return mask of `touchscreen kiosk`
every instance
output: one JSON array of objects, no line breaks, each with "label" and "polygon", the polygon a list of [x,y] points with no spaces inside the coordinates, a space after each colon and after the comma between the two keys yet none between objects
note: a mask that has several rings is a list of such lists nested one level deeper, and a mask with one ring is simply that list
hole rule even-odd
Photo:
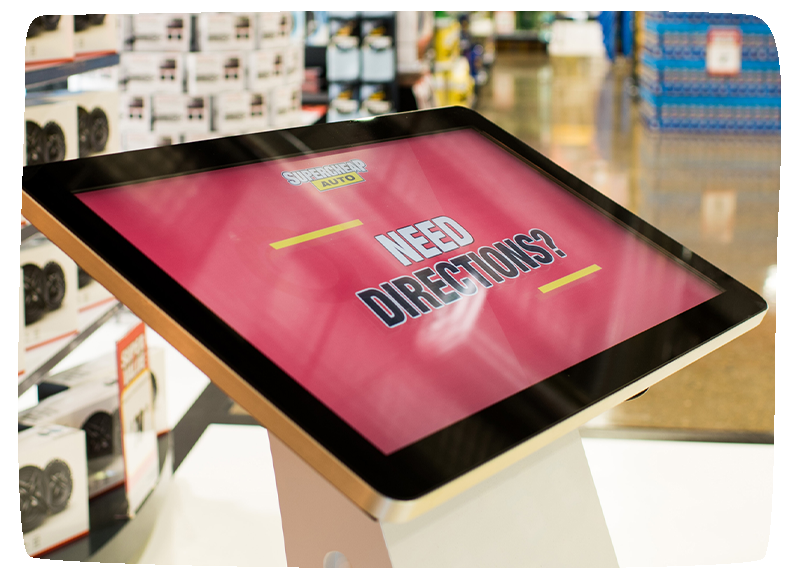
[{"label": "touchscreen kiosk", "polygon": [[212,140],[24,168],[22,213],[317,471],[371,516],[388,522],[411,518],[539,448],[759,323],[767,304],[753,292],[471,110],[450,108]]}]

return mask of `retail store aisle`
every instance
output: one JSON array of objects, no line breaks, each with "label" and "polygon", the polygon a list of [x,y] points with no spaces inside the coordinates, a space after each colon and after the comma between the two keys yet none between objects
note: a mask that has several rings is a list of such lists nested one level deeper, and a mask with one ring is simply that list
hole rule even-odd
[{"label": "retail store aisle", "polygon": [[[773,445],[624,440],[584,438],[584,446],[618,559],[621,567],[721,564],[755,561],[764,557],[769,539],[772,490]],[[177,470],[167,501],[139,563],[164,564],[254,566],[286,566],[277,495],[267,432],[260,426],[211,424]]]}]

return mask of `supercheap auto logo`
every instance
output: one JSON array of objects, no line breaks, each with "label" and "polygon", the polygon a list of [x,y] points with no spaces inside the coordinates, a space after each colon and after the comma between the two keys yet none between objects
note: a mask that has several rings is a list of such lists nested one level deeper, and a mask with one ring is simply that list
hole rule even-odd
[{"label": "supercheap auto logo", "polygon": [[332,164],[293,171],[283,171],[282,175],[290,185],[298,186],[310,182],[318,191],[325,191],[336,188],[363,182],[364,178],[360,174],[367,172],[366,165],[363,161],[355,159],[345,162]]}]

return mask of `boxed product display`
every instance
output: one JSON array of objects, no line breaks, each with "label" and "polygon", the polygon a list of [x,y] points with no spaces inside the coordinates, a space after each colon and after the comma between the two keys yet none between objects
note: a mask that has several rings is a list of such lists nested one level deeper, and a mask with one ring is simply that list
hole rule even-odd
[{"label": "boxed product display", "polygon": [[279,85],[285,83],[284,66],[284,58],[285,54],[284,49],[278,48],[264,48],[247,54],[247,88],[250,90],[263,91]]},{"label": "boxed product display", "polygon": [[141,132],[137,130],[123,132],[122,138],[123,150],[127,151],[157,147],[166,146],[183,142],[180,133],[174,132]]},{"label": "boxed product display", "polygon": [[780,131],[780,71],[775,41],[767,25],[758,19],[745,15],[731,14],[646,12],[643,21],[642,45],[637,66],[642,101],[639,109],[646,126],[657,131],[705,133],[775,133]]},{"label": "boxed product display", "polygon": [[25,109],[25,145],[26,149],[25,164],[32,165],[74,159],[79,156],[78,135],[78,116],[75,102],[59,102],[48,99],[27,99]]},{"label": "boxed product display", "polygon": [[[76,391],[87,387],[98,389],[96,394],[100,396],[99,384],[109,392],[113,391],[117,400],[109,408],[109,413],[115,421],[119,421],[119,402],[118,398],[119,384],[116,356],[111,352],[51,376],[39,385],[39,401],[47,401],[54,395],[60,395],[68,389]],[[148,365],[150,370],[153,395],[153,419],[158,435],[166,433],[170,428],[167,422],[166,367],[166,350],[161,347],[150,347],[147,351]],[[91,392],[78,395],[89,401]]]},{"label": "boxed product display", "polygon": [[19,323],[18,346],[18,377],[23,375],[25,372],[25,335],[24,312],[24,291],[23,272],[20,268],[19,289],[18,293],[19,297],[19,311],[18,315]]},{"label": "boxed product display", "polygon": [[196,39],[199,52],[222,51],[251,50],[256,49],[255,13],[199,13],[197,17]]},{"label": "boxed product display", "polygon": [[125,17],[123,28],[123,37],[126,50],[141,51],[167,51],[186,52],[190,51],[191,29],[191,18],[189,14],[179,13],[172,13],[168,14],[133,14]]},{"label": "boxed product display", "polygon": [[186,89],[189,94],[210,94],[228,91],[244,91],[246,78],[244,54],[240,52],[218,52],[190,53],[186,55]]},{"label": "boxed product display", "polygon": [[119,127],[119,93],[98,91],[96,92],[59,92],[52,95],[53,99],[60,101],[74,102],[77,108],[78,157],[85,157],[120,152],[121,146]]},{"label": "boxed product display", "polygon": [[118,16],[113,14],[88,14],[86,15],[74,15],[74,51],[76,56],[90,56],[117,52],[119,43]]},{"label": "boxed product display", "polygon": [[327,78],[331,81],[354,81],[359,79],[361,72],[361,61],[358,37],[343,33],[349,28],[341,27],[338,35],[332,34],[326,52]]},{"label": "boxed product display", "polygon": [[395,76],[395,49],[392,36],[394,27],[391,19],[369,18],[364,17],[361,23],[362,44],[361,49],[361,77],[363,81],[372,82],[391,82]]},{"label": "boxed product display", "polygon": [[357,83],[348,83],[330,82],[328,88],[329,106],[326,119],[330,122],[355,119],[360,118],[362,115],[359,109],[360,105],[359,100],[360,95]]},{"label": "boxed product display", "polygon": [[112,360],[111,382],[105,380],[108,376],[97,375],[97,380],[70,384],[69,371],[55,376],[39,385],[39,404],[19,414],[18,421],[21,425],[40,427],[58,425],[79,429],[85,434],[85,461],[87,477],[86,487],[89,497],[93,497],[120,484],[124,478],[119,411],[119,391]]},{"label": "boxed product display", "polygon": [[59,425],[36,427],[19,427],[18,438],[19,485],[21,520],[24,544],[28,555],[36,556],[72,541],[88,533],[89,523],[87,481],[86,438],[83,431]]},{"label": "boxed product display", "polygon": [[78,296],[77,298],[78,312],[82,313],[101,306],[110,304],[116,300],[112,294],[95,280],[78,265],[77,271],[78,281]]},{"label": "boxed product display", "polygon": [[256,47],[260,49],[285,46],[289,41],[293,25],[292,12],[263,12],[255,14],[256,24]]},{"label": "boxed product display", "polygon": [[186,131],[197,131],[202,132],[211,130],[211,121],[209,97],[205,96],[197,96],[182,94],[154,94],[152,98],[152,109],[153,131],[163,133],[180,133]]},{"label": "boxed product display", "polygon": [[184,54],[176,52],[123,52],[120,56],[120,83],[122,91],[132,93],[143,93],[147,94],[160,93],[183,93],[184,79]]},{"label": "boxed product display", "polygon": [[294,44],[282,49],[284,55],[286,84],[302,84],[304,76],[304,46],[299,44]]},{"label": "boxed product display", "polygon": [[27,239],[20,245],[20,261],[23,273],[25,328],[26,351],[35,349],[57,340],[77,333],[78,325],[77,296],[77,265],[63,252],[51,242],[42,236],[38,235]]},{"label": "boxed product display", "polygon": [[366,83],[361,85],[360,91],[361,109],[361,113],[366,116],[385,114],[393,111],[393,104],[391,100],[391,91],[389,85],[385,84],[378,84]]},{"label": "boxed product display", "polygon": [[227,135],[266,130],[268,117],[265,113],[265,102],[264,93],[237,92],[220,94],[213,97],[213,130],[221,134]]},{"label": "boxed product display", "polygon": [[293,86],[285,85],[271,90],[269,98],[269,107],[270,111],[269,126],[276,129],[297,125],[300,121],[299,115],[301,110],[301,92],[299,86]]},{"label": "boxed product display", "polygon": [[146,132],[150,130],[152,126],[151,106],[151,95],[144,93],[121,93],[119,98],[120,100],[120,126],[123,132],[132,131]]},{"label": "boxed product display", "polygon": [[74,56],[74,37],[73,16],[67,15],[45,15],[34,18],[28,29],[25,44],[25,65],[32,64],[50,65],[72,60]]}]

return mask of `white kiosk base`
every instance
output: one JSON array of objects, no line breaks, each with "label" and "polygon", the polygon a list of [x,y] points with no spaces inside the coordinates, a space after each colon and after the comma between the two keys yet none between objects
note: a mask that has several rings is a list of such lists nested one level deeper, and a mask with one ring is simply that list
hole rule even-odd
[{"label": "white kiosk base", "polygon": [[270,436],[288,566],[293,567],[617,567],[617,561],[579,435],[573,431],[471,489],[407,523],[395,524],[375,521],[357,507],[274,436]]}]

